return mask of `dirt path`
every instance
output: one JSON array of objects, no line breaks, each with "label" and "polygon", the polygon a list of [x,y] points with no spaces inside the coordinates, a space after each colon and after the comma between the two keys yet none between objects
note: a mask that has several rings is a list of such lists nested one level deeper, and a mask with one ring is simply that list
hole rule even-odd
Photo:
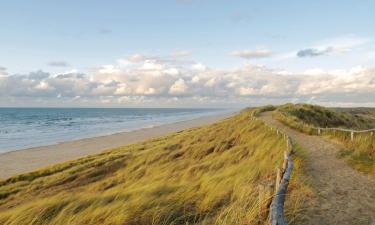
[{"label": "dirt path", "polygon": [[302,224],[327,225],[375,225],[375,178],[356,171],[348,166],[344,161],[337,158],[336,155],[340,147],[316,136],[310,136],[299,132],[287,127],[281,123],[272,118],[271,112],[266,112],[261,115],[262,119],[271,124],[275,125],[285,132],[296,142],[300,145],[307,151],[309,159],[306,166],[308,175],[311,175],[313,188],[317,190],[316,201],[316,207],[312,207],[303,213],[307,221]]}]

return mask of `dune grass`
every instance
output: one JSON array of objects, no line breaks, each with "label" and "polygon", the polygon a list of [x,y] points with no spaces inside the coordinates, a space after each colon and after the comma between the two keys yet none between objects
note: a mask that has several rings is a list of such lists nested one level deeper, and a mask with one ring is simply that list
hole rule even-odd
[{"label": "dune grass", "polygon": [[[267,127],[262,121],[250,121],[249,116],[254,111],[247,109],[233,117],[212,125],[190,129],[152,140],[109,150],[100,154],[92,155],[37,171],[13,177],[0,182],[0,224],[16,225],[29,224],[152,224],[258,224],[258,183],[268,180],[273,180],[276,166],[280,164],[285,146],[285,140]],[[295,168],[290,186],[290,195],[287,199],[287,216],[292,221],[297,221],[303,200],[311,192],[304,180],[302,158],[297,155]]]},{"label": "dune grass", "polygon": [[[317,129],[312,129],[312,127],[339,127],[357,130],[373,128],[375,127],[375,119],[370,116],[372,115],[364,115],[362,110],[356,113],[356,111],[352,109],[346,111],[343,109],[332,109],[314,105],[302,104],[288,104],[277,107],[273,114],[274,117],[285,124],[293,128],[306,133],[317,135]],[[329,139],[343,144],[346,147],[339,153],[339,157],[345,158],[354,168],[367,173],[375,175],[375,133],[373,132],[355,134],[353,142],[351,140],[349,132],[327,130],[323,130],[321,135]]]}]

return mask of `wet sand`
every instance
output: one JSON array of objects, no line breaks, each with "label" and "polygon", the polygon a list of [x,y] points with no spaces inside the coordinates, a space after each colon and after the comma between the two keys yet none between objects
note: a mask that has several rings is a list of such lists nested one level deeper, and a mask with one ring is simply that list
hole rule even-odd
[{"label": "wet sand", "polygon": [[101,152],[108,149],[142,141],[186,129],[216,122],[220,120],[234,115],[234,113],[224,113],[222,114],[212,115],[184,121],[157,126],[158,127],[140,129],[128,132],[123,132],[105,136],[94,137],[71,141],[45,146],[29,148],[0,154],[0,179],[4,179],[19,174],[32,171],[50,165],[82,157],[87,155]]}]

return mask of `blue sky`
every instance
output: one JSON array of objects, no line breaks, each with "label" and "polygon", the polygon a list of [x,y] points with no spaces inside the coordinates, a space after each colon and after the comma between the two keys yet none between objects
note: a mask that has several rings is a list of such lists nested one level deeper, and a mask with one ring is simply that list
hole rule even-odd
[{"label": "blue sky", "polygon": [[[245,1],[204,0],[132,1],[67,0],[63,1],[49,0],[33,0],[27,1],[13,0],[0,2],[0,24],[1,28],[0,43],[0,66],[9,81],[3,83],[3,90],[10,87],[9,77],[26,76],[30,73],[40,71],[48,72],[52,78],[59,74],[76,73],[85,73],[92,80],[98,81],[100,67],[110,66],[119,69],[118,61],[135,55],[143,56],[143,61],[154,62],[162,58],[164,63],[177,55],[192,64],[198,64],[210,69],[212,73],[220,71],[225,74],[244,70],[248,65],[274,71],[272,74],[312,74],[338,76],[337,71],[350,74],[353,68],[371,69],[375,62],[374,28],[373,30],[375,1]],[[17,97],[40,99],[43,94],[34,95],[17,93],[12,96],[14,103],[2,101],[0,105],[24,104]],[[206,75],[193,74],[185,65],[179,72],[173,84],[181,79],[186,83],[188,76],[202,76],[208,79]],[[162,88],[166,94],[169,87],[150,87],[161,90],[152,97],[175,98],[187,97],[181,93],[176,96],[162,95]],[[277,101],[316,99],[320,96],[311,95],[306,98],[286,95],[284,99]],[[249,99],[263,97],[273,102],[273,97],[262,94],[248,94]],[[140,87],[138,83],[125,97],[137,96],[134,90]],[[86,93],[89,104],[100,104]],[[209,94],[198,92],[195,97],[213,97]],[[65,95],[55,87],[55,97]],[[325,98],[323,102],[339,103],[339,101]],[[163,66],[170,68],[176,68],[181,66],[167,64]],[[237,101],[247,104],[249,100],[241,98]],[[129,74],[129,69],[120,68],[121,72]],[[113,78],[113,82],[129,82]],[[187,83],[186,92],[193,89]],[[252,79],[252,71],[245,74]],[[371,92],[372,79],[368,80]],[[255,86],[244,89],[261,89]],[[150,75],[140,75],[147,80]],[[111,95],[98,95],[96,97],[107,97]],[[217,75],[216,80],[221,79],[222,75]],[[220,98],[219,94],[214,94],[214,98]],[[51,85],[51,80],[43,80]],[[154,85],[146,84],[147,88]],[[45,99],[40,102],[51,101]]]}]

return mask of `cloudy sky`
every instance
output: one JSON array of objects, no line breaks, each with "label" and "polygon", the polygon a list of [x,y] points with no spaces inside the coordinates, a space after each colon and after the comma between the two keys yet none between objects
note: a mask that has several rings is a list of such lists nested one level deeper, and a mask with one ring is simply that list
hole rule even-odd
[{"label": "cloudy sky", "polygon": [[323,0],[310,1],[190,0],[131,1],[101,0],[2,0],[0,6],[0,106],[117,107],[240,107],[249,105],[274,104],[289,102],[303,102],[339,106],[375,106],[375,1]]}]

